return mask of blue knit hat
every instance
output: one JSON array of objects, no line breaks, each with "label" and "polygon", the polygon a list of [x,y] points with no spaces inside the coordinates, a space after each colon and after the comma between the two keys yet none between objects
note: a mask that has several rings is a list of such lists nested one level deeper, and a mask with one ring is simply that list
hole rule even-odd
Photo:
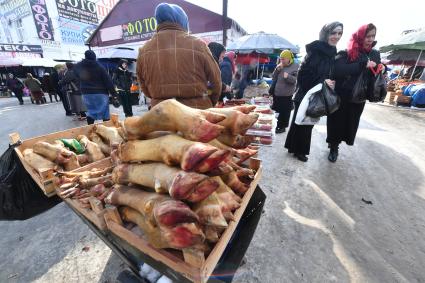
[{"label": "blue knit hat", "polygon": [[164,22],[178,23],[184,30],[188,31],[189,29],[189,23],[187,15],[183,9],[179,6],[174,4],[162,3],[156,7],[155,12],[155,17],[158,25]]}]

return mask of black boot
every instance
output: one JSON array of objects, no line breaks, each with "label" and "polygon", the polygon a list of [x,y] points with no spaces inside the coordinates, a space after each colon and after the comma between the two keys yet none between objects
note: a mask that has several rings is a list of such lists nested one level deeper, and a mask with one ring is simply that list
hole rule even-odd
[{"label": "black boot", "polygon": [[308,161],[308,157],[306,155],[302,154],[294,154],[295,157],[299,160],[303,162],[307,162]]},{"label": "black boot", "polygon": [[87,124],[89,125],[94,124],[95,120],[92,118],[88,116],[87,117]]},{"label": "black boot", "polygon": [[338,145],[331,144],[330,147],[330,152],[328,156],[328,160],[333,163],[337,161],[338,155],[338,149],[339,149]]},{"label": "black boot", "polygon": [[285,128],[283,127],[281,128],[276,128],[275,133],[276,131],[276,134],[284,133],[285,132]]}]

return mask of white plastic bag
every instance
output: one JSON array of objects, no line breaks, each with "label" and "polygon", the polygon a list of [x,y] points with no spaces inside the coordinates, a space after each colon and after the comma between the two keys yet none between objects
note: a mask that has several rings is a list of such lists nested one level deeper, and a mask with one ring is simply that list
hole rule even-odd
[{"label": "white plastic bag", "polygon": [[322,83],[319,83],[308,91],[301,102],[298,109],[297,115],[295,119],[295,124],[300,125],[313,125],[317,124],[320,120],[320,116],[319,118],[313,118],[305,115],[309,104],[310,98],[312,94],[322,89]]}]

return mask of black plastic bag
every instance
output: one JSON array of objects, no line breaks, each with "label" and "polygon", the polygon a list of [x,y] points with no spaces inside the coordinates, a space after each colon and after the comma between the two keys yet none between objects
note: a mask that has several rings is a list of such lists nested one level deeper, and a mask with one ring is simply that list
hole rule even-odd
[{"label": "black plastic bag", "polygon": [[368,97],[369,102],[379,102],[384,100],[387,94],[386,83],[384,76],[380,73],[376,75],[374,79],[373,88]]},{"label": "black plastic bag", "polygon": [[318,118],[326,115],[326,105],[324,97],[322,91],[322,89],[321,89],[311,95],[309,102],[308,107],[306,111],[306,116],[308,116],[314,118]]},{"label": "black plastic bag", "polygon": [[23,166],[14,149],[15,146],[9,146],[9,147],[0,158],[0,220],[24,220],[30,218],[51,208],[62,201],[60,198],[55,196],[49,198],[43,194],[41,190]]},{"label": "black plastic bag", "polygon": [[333,113],[339,109],[340,101],[340,97],[336,94],[334,90],[329,87],[326,82],[323,82],[322,87],[320,90],[312,94],[309,103],[306,113],[306,115],[313,118],[317,118],[328,115]]},{"label": "black plastic bag", "polygon": [[322,88],[322,92],[325,102],[326,110],[326,114],[328,115],[333,113],[339,109],[340,103],[340,98],[332,88],[330,88],[324,81]]},{"label": "black plastic bag", "polygon": [[368,88],[368,80],[366,77],[366,73],[362,72],[359,76],[355,84],[353,89],[352,94],[351,102],[356,103],[363,103],[365,102],[367,98]]}]

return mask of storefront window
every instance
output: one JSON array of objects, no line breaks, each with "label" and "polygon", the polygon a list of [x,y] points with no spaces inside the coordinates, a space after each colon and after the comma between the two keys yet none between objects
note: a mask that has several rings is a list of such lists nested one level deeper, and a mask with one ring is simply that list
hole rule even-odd
[{"label": "storefront window", "polygon": [[25,34],[25,33],[22,23],[22,19],[20,19],[16,21],[17,31],[17,33],[19,40],[20,43],[24,42]]}]

